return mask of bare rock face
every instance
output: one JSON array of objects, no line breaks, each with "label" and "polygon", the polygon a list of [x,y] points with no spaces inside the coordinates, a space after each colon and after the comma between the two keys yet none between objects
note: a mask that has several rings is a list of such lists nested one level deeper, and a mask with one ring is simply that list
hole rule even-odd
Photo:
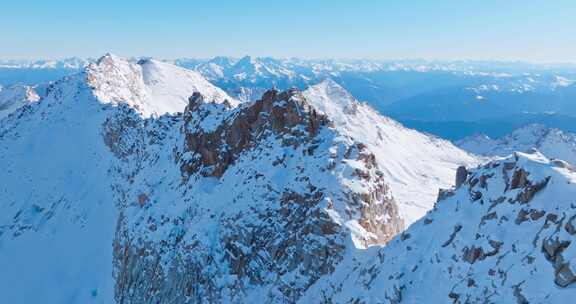
[{"label": "bare rock face", "polygon": [[529,173],[522,169],[517,169],[519,170],[514,171],[510,182],[507,186],[510,190],[517,189],[521,189],[518,195],[517,200],[523,203],[527,203],[532,200],[535,194],[541,190],[548,184],[549,178],[547,178],[541,181],[535,182],[530,181],[528,177]]},{"label": "bare rock face", "polygon": [[197,94],[191,97],[190,102],[185,112],[187,124],[183,127],[186,138],[187,150],[199,156],[191,163],[184,164],[182,169],[185,176],[197,171],[204,167],[203,175],[220,177],[231,163],[245,150],[253,146],[260,136],[269,136],[269,132],[283,137],[282,145],[289,146],[296,146],[314,137],[320,127],[326,125],[328,121],[325,116],[317,114],[303,99],[300,93],[296,89],[280,93],[274,89],[265,93],[262,98],[250,106],[242,109],[226,120],[215,130],[207,131],[198,126],[191,116],[191,111],[197,109],[203,98]]},{"label": "bare rock face", "polygon": [[[128,178],[129,184],[117,184],[116,193],[124,208],[118,223],[114,246],[116,297],[117,303],[165,303],[234,302],[261,301],[267,303],[295,303],[318,281],[332,274],[343,260],[346,251],[387,242],[404,228],[395,203],[376,161],[376,156],[364,145],[335,132],[328,117],[318,114],[298,90],[281,92],[270,90],[258,101],[235,108],[207,102],[201,94],[192,95],[183,116],[145,124],[133,145],[115,144],[118,133],[131,134],[129,118],[125,130],[116,123],[107,123],[104,133],[122,163],[128,158],[135,164],[124,168],[117,166],[119,179]],[[144,151],[130,147],[142,147],[138,142],[149,143]]]},{"label": "bare rock face", "polygon": [[455,184],[454,188],[446,189],[439,189],[439,190],[435,206],[439,203],[438,202],[442,201],[454,195],[456,190],[466,182],[469,173],[465,166],[459,166],[457,169],[455,177]]},{"label": "bare rock face", "polygon": [[455,188],[459,188],[466,180],[468,175],[468,172],[465,166],[459,166],[457,169],[455,181]]},{"label": "bare rock face", "polygon": [[561,240],[557,237],[555,238],[549,237],[542,242],[542,251],[545,256],[547,260],[551,262],[554,268],[555,272],[555,282],[558,286],[562,287],[566,287],[570,285],[576,281],[576,277],[571,268],[570,261],[566,261],[562,254],[564,250],[565,250],[570,246],[571,242],[570,240]]}]

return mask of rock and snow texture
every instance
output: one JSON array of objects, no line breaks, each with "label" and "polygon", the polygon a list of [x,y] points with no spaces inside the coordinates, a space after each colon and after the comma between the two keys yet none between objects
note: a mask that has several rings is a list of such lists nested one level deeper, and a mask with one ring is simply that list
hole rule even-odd
[{"label": "rock and snow texture", "polygon": [[[457,179],[463,183],[455,191],[442,191],[436,208],[397,237],[424,208],[430,208],[438,188],[452,185],[457,166],[475,164],[477,160],[446,142],[411,130],[378,115],[329,80],[304,92],[268,90],[258,101],[238,104],[200,78],[192,81],[185,70],[147,60],[135,65],[109,54],[78,74],[49,85],[38,102],[20,108],[0,121],[0,210],[0,294],[7,303],[256,303],[345,303],[354,301],[394,303],[484,299],[507,303],[511,299],[539,302],[562,300],[572,291],[574,249],[570,245],[573,223],[574,174],[565,162],[547,160],[542,156],[521,154],[489,164]],[[410,202],[423,202],[421,209],[410,209]],[[172,109],[185,97],[184,108]]]},{"label": "rock and snow texture", "polygon": [[473,171],[458,189],[445,193],[445,197],[437,203],[436,208],[384,247],[372,247],[368,250],[351,252],[330,276],[323,278],[301,299],[302,303],[315,302],[319,295],[333,303],[569,303],[576,295],[576,247],[574,243],[576,231],[576,173],[561,162],[551,161],[536,152],[532,154],[517,153],[512,156],[489,163]]},{"label": "rock and snow texture", "polygon": [[175,113],[182,112],[187,103],[189,97],[195,92],[200,92],[209,99],[221,103],[227,102],[236,106],[238,102],[229,96],[225,92],[211,84],[198,73],[166,63],[154,60],[142,60],[137,63],[132,63],[114,55],[108,54],[86,68],[86,76],[88,84],[93,88],[94,93],[101,102],[115,104],[126,103],[146,117],[157,116],[167,113]]},{"label": "rock and snow texture", "polygon": [[162,91],[141,85],[146,80],[178,77],[146,66],[146,62],[134,65],[108,54],[83,72],[48,85],[42,99],[26,107],[21,107],[0,122],[1,207],[0,226],[0,292],[8,303],[133,302],[223,300],[241,301],[250,297],[281,301],[294,301],[321,276],[329,274],[340,260],[347,246],[362,247],[386,242],[405,227],[372,152],[352,138],[338,136],[326,116],[319,114],[298,91],[268,92],[260,101],[239,107],[210,87],[190,92],[185,113],[147,118],[164,112]]},{"label": "rock and snow texture", "polygon": [[[222,105],[204,102],[201,95],[194,95],[183,116],[162,122],[150,132],[134,137],[152,145],[137,144],[138,149],[127,149],[124,142],[113,144],[114,150],[129,151],[123,158],[137,160],[135,167],[120,175],[129,176],[131,181],[117,188],[125,207],[121,212],[115,243],[116,300],[125,303],[169,303],[232,302],[237,303],[263,301],[273,303],[296,302],[318,278],[330,274],[349,249],[384,243],[404,228],[403,222],[373,153],[365,145],[339,133],[331,124],[329,117],[318,113],[298,90],[280,92],[272,90],[265,93],[261,100],[231,110]],[[135,135],[139,128],[119,128],[110,128]]]},{"label": "rock and snow texture", "polygon": [[0,119],[4,118],[21,107],[31,102],[36,102],[40,98],[36,92],[33,87],[22,85],[14,85],[9,87],[0,87]]},{"label": "rock and snow texture", "polygon": [[516,130],[510,134],[498,139],[493,139],[483,135],[478,135],[463,139],[456,144],[464,150],[480,155],[487,156],[506,156],[516,151],[527,152],[535,148],[548,157],[559,159],[570,162],[572,164],[576,164],[576,134],[567,132],[537,124],[531,124]]},{"label": "rock and snow texture", "polygon": [[453,145],[447,141],[406,128],[394,120],[383,116],[366,104],[359,102],[338,84],[331,80],[326,80],[321,83],[307,89],[304,94],[313,106],[333,120],[336,128],[345,136],[349,136],[365,144],[376,155],[376,159],[393,194],[399,206],[401,215],[405,220],[409,224],[420,218],[434,205],[440,188],[447,188],[454,184],[454,176],[457,168],[462,165],[470,167],[478,163],[478,159]]}]

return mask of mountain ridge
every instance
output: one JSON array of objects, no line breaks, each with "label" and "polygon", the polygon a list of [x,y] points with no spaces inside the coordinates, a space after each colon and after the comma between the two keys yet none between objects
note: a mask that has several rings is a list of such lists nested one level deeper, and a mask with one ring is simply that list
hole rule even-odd
[{"label": "mountain ridge", "polygon": [[551,161],[537,151],[530,154],[518,153],[488,163],[470,172],[463,184],[438,201],[437,206],[424,217],[384,246],[350,255],[349,261],[342,262],[332,276],[322,278],[303,299],[301,303],[314,302],[317,295],[323,295],[325,302],[346,303],[352,301],[394,303],[446,302],[461,303],[549,303],[568,301],[574,294],[572,286],[576,280],[574,264],[575,249],[572,243],[574,233],[573,224],[575,206],[572,202],[570,193],[575,192],[576,172],[560,162]]},{"label": "mountain ridge", "polygon": [[[436,235],[450,237],[450,222],[482,217],[488,202],[499,199],[499,188],[510,200],[495,207],[515,215],[527,202],[541,208],[541,197],[573,192],[573,173],[560,162],[549,161],[542,156],[521,154],[471,170],[461,187],[443,192],[437,205],[438,187],[452,187],[457,166],[476,166],[480,160],[447,142],[406,128],[360,102],[331,79],[303,91],[269,89],[256,101],[233,104],[212,90],[190,90],[176,95],[190,94],[182,111],[152,114],[161,107],[163,99],[152,93],[149,100],[140,96],[164,74],[181,68],[147,69],[156,75],[143,75],[147,65],[160,66],[149,60],[136,64],[108,55],[85,71],[50,84],[39,101],[20,108],[0,122],[0,162],[3,166],[0,205],[4,211],[0,217],[0,268],[10,275],[0,277],[0,291],[9,302],[183,303],[226,302],[305,303],[323,301],[378,300],[393,303],[401,298],[424,299],[417,287],[409,287],[408,272],[398,268],[402,259],[428,272],[445,274],[446,268],[417,262],[429,252],[423,248],[416,253],[402,244],[425,239],[433,249],[440,241]],[[462,248],[468,248],[464,258],[491,260],[488,249],[495,243],[457,236],[453,245],[442,259],[442,266],[451,264],[449,254],[459,255]],[[550,254],[562,285],[570,286],[572,247],[560,254]],[[445,278],[451,285],[465,267],[455,261],[456,273]],[[455,296],[440,287],[433,296],[446,300]],[[491,282],[481,270],[474,278],[477,282]],[[451,205],[458,205],[467,206],[464,212],[452,212]],[[556,201],[557,208],[569,210],[565,201]],[[523,296],[537,299],[541,295],[523,292]],[[159,82],[167,90],[174,81]],[[462,233],[470,234],[471,226],[462,226]],[[21,293],[32,285],[35,293]],[[141,108],[152,103],[160,106],[156,108]],[[426,233],[427,224],[438,228]],[[470,296],[481,297],[481,293],[469,291]],[[381,265],[383,255],[391,264]],[[542,257],[538,257],[538,269],[542,269]],[[464,299],[466,291],[454,292]],[[414,210],[411,202],[423,204]],[[441,218],[431,224],[426,221],[436,217]],[[510,292],[501,297],[510,300]],[[422,277],[411,277],[421,283]],[[551,296],[565,297],[560,292]],[[420,243],[410,245],[415,250]]]}]

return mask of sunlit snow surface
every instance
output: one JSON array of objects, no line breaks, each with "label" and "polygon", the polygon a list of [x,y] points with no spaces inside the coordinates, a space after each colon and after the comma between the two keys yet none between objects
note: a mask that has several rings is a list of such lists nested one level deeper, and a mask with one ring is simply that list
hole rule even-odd
[{"label": "sunlit snow surface", "polygon": [[167,113],[173,113],[182,112],[192,92],[202,92],[206,99],[216,102],[228,101],[231,105],[238,105],[236,101],[220,89],[212,85],[198,73],[169,64],[154,60],[141,60],[136,64],[110,54],[99,59],[97,63],[90,64],[86,70],[88,84],[93,87],[95,96],[102,102],[115,104],[126,103],[146,117],[157,116]]}]

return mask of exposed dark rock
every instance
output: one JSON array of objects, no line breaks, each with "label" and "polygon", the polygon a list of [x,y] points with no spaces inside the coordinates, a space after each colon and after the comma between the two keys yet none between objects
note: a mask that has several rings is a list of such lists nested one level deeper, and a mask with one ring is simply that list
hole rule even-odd
[{"label": "exposed dark rock", "polygon": [[460,225],[456,225],[453,230],[449,238],[446,242],[442,244],[442,247],[446,247],[452,243],[455,238],[457,234],[462,228],[462,226]]},{"label": "exposed dark rock", "polygon": [[523,169],[519,169],[514,172],[510,185],[510,189],[513,189],[522,188],[528,185],[529,185],[528,174],[530,174]]},{"label": "exposed dark rock", "polygon": [[576,277],[572,270],[570,266],[570,262],[565,260],[562,254],[564,250],[570,246],[571,241],[564,240],[560,241],[557,237],[555,238],[550,237],[543,240],[542,246],[542,250],[547,260],[551,262],[554,268],[555,272],[555,282],[558,286],[562,287],[566,287],[570,285],[576,281]]},{"label": "exposed dark rock", "polygon": [[575,282],[576,282],[576,276],[574,272],[572,270],[570,266],[570,263],[563,263],[561,266],[556,269],[555,280],[555,282],[558,286],[563,287],[567,287]]},{"label": "exposed dark rock", "polygon": [[465,166],[459,166],[456,171],[455,184],[456,189],[458,189],[466,180],[468,176],[468,171]]},{"label": "exposed dark rock", "polygon": [[483,248],[474,246],[464,248],[463,259],[469,263],[472,264],[479,260],[483,260],[488,257],[496,255],[499,251],[502,244],[501,242],[493,241],[489,241],[492,250],[485,252]]},{"label": "exposed dark rock", "polygon": [[[317,113],[307,102],[298,90],[293,89],[283,92],[272,90],[267,91],[261,99],[236,111],[213,131],[205,132],[195,124],[192,118],[192,113],[207,116],[208,112],[203,114],[200,108],[204,98],[198,94],[193,95],[190,99],[184,115],[187,125],[183,128],[186,138],[187,150],[198,156],[191,161],[182,163],[182,171],[185,178],[194,172],[201,172],[205,176],[221,177],[227,169],[245,149],[250,149],[258,138],[264,136],[282,136],[284,145],[298,145],[313,138],[321,127],[328,124],[328,119],[323,115]],[[296,128],[300,125],[304,128]]]},{"label": "exposed dark rock", "polygon": [[575,235],[576,233],[576,228],[574,225],[574,220],[576,219],[576,215],[572,215],[568,220],[565,225],[565,230],[571,235]]},{"label": "exposed dark rock", "polygon": [[513,294],[516,299],[516,303],[519,304],[529,304],[529,302],[526,298],[522,293],[522,289],[520,287],[523,283],[523,282],[513,286]]},{"label": "exposed dark rock", "polygon": [[441,201],[446,199],[454,195],[455,193],[456,192],[452,189],[439,189],[438,195],[437,199],[436,204]]},{"label": "exposed dark rock", "polygon": [[524,189],[519,194],[517,198],[521,203],[526,203],[530,202],[537,193],[546,187],[550,179],[550,177],[548,177],[542,181],[539,182],[534,184],[529,183],[528,185],[524,186]]}]

